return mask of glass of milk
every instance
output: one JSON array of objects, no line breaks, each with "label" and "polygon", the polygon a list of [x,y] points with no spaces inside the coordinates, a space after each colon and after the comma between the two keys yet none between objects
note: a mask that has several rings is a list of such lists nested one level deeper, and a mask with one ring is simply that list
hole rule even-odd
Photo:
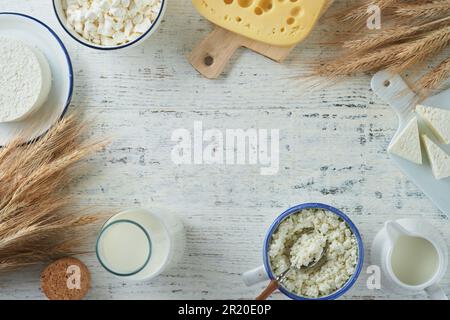
[{"label": "glass of milk", "polygon": [[161,215],[160,210],[154,212],[141,209],[131,209],[119,213],[109,219],[103,226],[97,240],[96,249],[97,258],[102,266],[108,271],[116,276],[139,281],[152,279],[176,264],[181,258],[184,252],[185,242],[185,234],[182,222],[175,216],[167,212]]}]

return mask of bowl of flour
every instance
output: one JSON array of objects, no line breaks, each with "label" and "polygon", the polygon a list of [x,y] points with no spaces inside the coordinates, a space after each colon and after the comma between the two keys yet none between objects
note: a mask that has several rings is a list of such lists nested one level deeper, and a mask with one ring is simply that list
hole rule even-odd
[{"label": "bowl of flour", "polygon": [[[364,258],[364,250],[360,233],[352,221],[343,213],[337,209],[327,205],[318,203],[307,203],[290,208],[279,216],[270,227],[265,239],[263,249],[263,259],[264,265],[244,274],[244,281],[248,286],[266,280],[274,280],[284,272],[291,267],[291,270],[279,285],[279,290],[288,297],[295,300],[331,300],[336,299],[348,291],[355,283],[361,271]],[[305,271],[304,267],[310,265],[319,260],[323,255],[324,259],[318,268]]]}]

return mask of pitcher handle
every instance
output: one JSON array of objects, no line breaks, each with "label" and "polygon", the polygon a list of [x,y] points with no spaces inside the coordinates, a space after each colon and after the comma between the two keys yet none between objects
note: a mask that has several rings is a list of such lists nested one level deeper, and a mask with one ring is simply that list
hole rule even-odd
[{"label": "pitcher handle", "polygon": [[246,272],[242,275],[243,282],[248,286],[251,286],[264,281],[269,280],[269,276],[268,276],[264,266],[262,265],[254,269],[250,270]]},{"label": "pitcher handle", "polygon": [[438,284],[435,284],[425,289],[428,295],[431,300],[448,300],[448,297],[444,291]]}]

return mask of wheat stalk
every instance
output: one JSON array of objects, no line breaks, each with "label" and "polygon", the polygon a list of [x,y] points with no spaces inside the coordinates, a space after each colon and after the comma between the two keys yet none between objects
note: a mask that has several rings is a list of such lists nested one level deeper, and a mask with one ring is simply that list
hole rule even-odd
[{"label": "wheat stalk", "polygon": [[383,30],[379,33],[374,35],[370,35],[366,38],[347,41],[343,43],[343,48],[351,50],[353,53],[358,52],[362,52],[372,50],[377,48],[406,40],[412,39],[416,36],[443,26],[450,25],[450,17],[446,17],[438,20],[416,26],[409,26],[409,25],[393,27]]},{"label": "wheat stalk", "polygon": [[402,17],[412,18],[429,19],[435,19],[446,16],[450,15],[450,1],[446,0],[442,1],[435,1],[428,3],[414,4],[410,4],[404,3],[400,6],[395,9],[395,14]]},{"label": "wheat stalk", "polygon": [[340,22],[341,21],[352,23],[352,25],[359,25],[367,19],[369,15],[368,11],[368,7],[372,5],[377,6],[381,9],[380,10],[386,9],[396,4],[400,0],[370,0],[363,3],[364,4],[359,4],[355,6],[349,10],[348,9],[343,12],[337,14],[336,16]]},{"label": "wheat stalk", "polygon": [[450,57],[442,62],[435,68],[429,72],[421,78],[415,83],[415,89],[418,93],[422,99],[426,98],[429,94],[438,90],[441,89],[443,82],[450,77]]},{"label": "wheat stalk", "polygon": [[45,135],[40,139],[29,144],[24,144],[27,134],[21,134],[0,151],[0,272],[18,268],[59,256],[76,252],[76,248],[82,235],[79,228],[94,223],[100,217],[96,215],[82,215],[82,210],[74,208],[74,198],[67,193],[66,189],[77,173],[79,163],[87,156],[101,149],[108,143],[104,140],[85,140],[84,135],[87,123],[78,120],[76,115],[70,115],[59,122]]},{"label": "wheat stalk", "polygon": [[317,72],[322,75],[328,75],[332,76],[347,75],[353,74],[359,72],[368,72],[386,68],[390,69],[396,72],[400,72],[417,63],[424,61],[429,55],[437,53],[446,47],[450,42],[450,27],[447,27],[431,32],[415,41],[388,46],[388,47],[368,52],[363,55],[356,53],[349,54],[326,64],[318,68]]},{"label": "wheat stalk", "polygon": [[450,44],[450,27],[445,27],[432,32],[431,32],[425,36],[408,44],[409,46],[403,51],[398,54],[398,59],[388,68],[396,72],[401,72],[414,65],[424,61],[430,56],[440,52]]},{"label": "wheat stalk", "polygon": [[[366,1],[350,10],[337,15],[340,21],[344,21],[348,28],[355,38],[351,40],[341,40],[342,50],[338,56],[328,61],[320,61],[316,70],[316,74],[323,75],[333,78],[363,72],[374,72],[384,69],[388,69],[394,72],[403,72],[415,65],[422,63],[435,56],[450,45],[450,0],[377,0],[373,1]],[[383,30],[375,34],[368,32],[362,34],[356,26],[368,17],[368,5],[376,5],[383,11],[382,24]],[[448,76],[447,69],[449,65],[445,63],[433,71],[417,85],[425,87],[437,87]]]}]

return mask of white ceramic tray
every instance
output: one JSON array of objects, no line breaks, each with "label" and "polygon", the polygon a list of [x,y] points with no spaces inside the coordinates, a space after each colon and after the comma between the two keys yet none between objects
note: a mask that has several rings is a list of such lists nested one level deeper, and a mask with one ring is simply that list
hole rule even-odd
[{"label": "white ceramic tray", "polygon": [[[396,134],[397,136],[414,116],[413,110],[416,104],[417,98],[415,94],[408,86],[404,80],[398,75],[394,75],[386,71],[381,71],[374,76],[372,80],[372,90],[395,110],[399,119],[399,128]],[[422,147],[424,158],[424,165],[418,165],[394,155],[390,155],[392,159],[409,178],[432,200],[437,207],[447,215],[450,215],[450,178],[440,180],[436,180],[433,175],[431,169],[426,153]],[[420,103],[422,104],[445,109],[450,109],[450,90],[449,90],[432,97]],[[433,135],[423,122],[419,120],[419,124],[421,131],[427,133],[431,138]],[[450,145],[439,145],[450,154]]]},{"label": "white ceramic tray", "polygon": [[73,72],[70,58],[64,45],[54,31],[44,24],[32,17],[16,13],[0,12],[0,37],[11,37],[22,41],[29,45],[38,49],[42,52],[47,59],[52,73],[52,87],[47,100],[39,109],[29,117],[16,122],[0,123],[0,146],[4,146],[15,134],[23,132],[30,136],[30,140],[39,136],[46,132],[66,111],[71,99],[73,88]]}]

